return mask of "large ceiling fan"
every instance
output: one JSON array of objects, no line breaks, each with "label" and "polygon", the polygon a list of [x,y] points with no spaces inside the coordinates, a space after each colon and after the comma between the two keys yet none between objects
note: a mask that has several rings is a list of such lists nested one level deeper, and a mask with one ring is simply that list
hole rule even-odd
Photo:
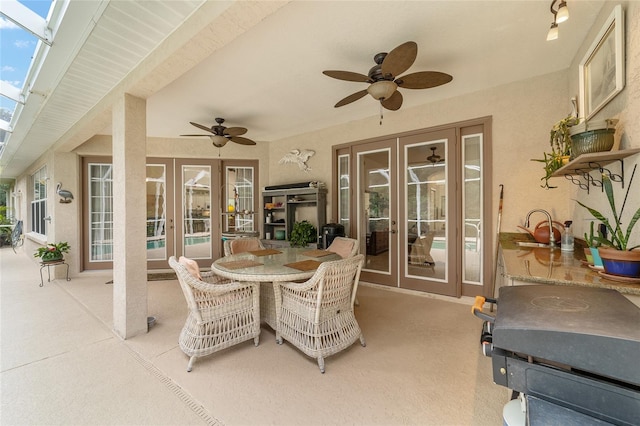
[{"label": "large ceiling fan", "polygon": [[341,80],[370,83],[368,88],[354,93],[339,101],[335,106],[337,108],[353,102],[369,94],[375,99],[381,102],[382,107],[391,110],[397,110],[401,107],[403,100],[402,94],[397,90],[398,88],[413,89],[425,89],[440,86],[453,80],[452,76],[441,72],[431,71],[424,71],[412,73],[402,76],[398,76],[411,67],[417,56],[417,44],[411,40],[395,48],[390,53],[379,53],[374,56],[375,66],[369,70],[368,75],[347,71],[326,70],[322,72],[327,76]]},{"label": "large ceiling fan", "polygon": [[210,127],[205,126],[191,121],[190,124],[211,134],[204,135],[200,134],[189,134],[181,135],[179,136],[198,137],[209,136],[214,146],[221,148],[229,141],[244,145],[256,145],[256,142],[247,138],[239,136],[246,133],[248,129],[241,127],[228,127],[222,126],[225,120],[222,118],[214,118],[217,124]]}]

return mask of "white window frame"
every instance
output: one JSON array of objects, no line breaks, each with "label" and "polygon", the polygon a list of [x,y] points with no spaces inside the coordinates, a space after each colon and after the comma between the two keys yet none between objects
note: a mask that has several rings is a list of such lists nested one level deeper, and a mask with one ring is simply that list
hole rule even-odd
[{"label": "white window frame", "polygon": [[31,208],[30,212],[31,216],[31,232],[45,236],[47,235],[47,226],[46,222],[47,218],[47,201],[48,185],[47,170],[46,166],[44,166],[31,175],[31,187],[32,191],[31,196]]}]

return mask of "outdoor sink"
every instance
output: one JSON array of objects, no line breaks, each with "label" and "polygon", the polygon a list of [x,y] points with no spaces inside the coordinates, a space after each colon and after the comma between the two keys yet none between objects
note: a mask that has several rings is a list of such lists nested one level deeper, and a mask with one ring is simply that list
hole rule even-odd
[{"label": "outdoor sink", "polygon": [[520,246],[526,247],[545,248],[550,248],[552,247],[548,244],[540,243],[536,242],[524,241],[519,241],[516,243]]}]

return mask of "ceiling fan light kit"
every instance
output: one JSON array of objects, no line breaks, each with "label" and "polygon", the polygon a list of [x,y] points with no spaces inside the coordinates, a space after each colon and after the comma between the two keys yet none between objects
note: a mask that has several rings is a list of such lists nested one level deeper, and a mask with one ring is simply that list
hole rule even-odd
[{"label": "ceiling fan light kit", "polygon": [[181,135],[179,136],[196,137],[209,137],[215,147],[220,148],[224,147],[228,141],[234,142],[243,145],[256,145],[255,141],[239,136],[246,133],[248,129],[241,127],[225,127],[223,124],[226,119],[220,118],[214,118],[217,124],[210,127],[205,126],[194,122],[190,122],[191,125],[212,134],[205,135],[199,134],[189,134]]},{"label": "ceiling fan light kit", "polygon": [[323,71],[323,74],[336,79],[347,81],[370,83],[367,88],[354,93],[340,100],[335,106],[337,108],[353,102],[369,94],[381,104],[381,108],[397,111],[402,106],[403,98],[398,88],[413,89],[423,89],[435,87],[451,82],[453,77],[444,73],[433,71],[417,72],[400,76],[412,66],[417,57],[417,44],[411,40],[395,48],[388,53],[379,53],[374,56],[375,65],[369,71],[367,75],[349,71],[341,71],[331,70]]},{"label": "ceiling fan light kit", "polygon": [[372,83],[367,89],[367,92],[375,99],[380,101],[381,100],[389,99],[393,94],[396,90],[398,86],[395,82],[387,80],[383,80]]},{"label": "ceiling fan light kit", "polygon": [[546,40],[549,41],[555,40],[558,38],[559,34],[558,24],[565,22],[569,19],[569,13],[567,5],[565,0],[560,1],[557,11],[554,7],[559,0],[552,0],[550,7],[550,10],[554,17],[550,28],[547,34]]}]

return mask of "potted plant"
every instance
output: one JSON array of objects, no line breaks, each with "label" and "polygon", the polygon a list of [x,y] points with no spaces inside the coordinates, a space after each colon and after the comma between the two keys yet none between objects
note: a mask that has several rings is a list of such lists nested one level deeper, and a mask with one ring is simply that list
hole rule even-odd
[{"label": "potted plant", "polygon": [[545,176],[540,179],[545,181],[541,187],[549,189],[556,187],[549,185],[549,180],[555,171],[560,168],[569,161],[571,154],[571,144],[570,127],[578,123],[579,119],[572,114],[554,124],[550,132],[550,142],[551,153],[543,152],[543,159],[533,159],[531,160],[544,163]]},{"label": "potted plant", "polygon": [[[600,244],[598,251],[603,263],[606,274],[618,275],[637,278],[640,277],[640,250],[634,250],[640,246],[628,247],[630,235],[635,225],[640,219],[640,208],[633,214],[626,229],[623,229],[621,221],[622,208],[619,215],[616,209],[614,195],[611,181],[609,177],[603,174],[602,183],[611,209],[612,219],[611,221],[600,212],[577,201],[578,204],[586,209],[597,219],[605,225],[609,237],[602,234],[594,237],[594,241]],[[631,184],[631,180],[627,187],[627,195]]]},{"label": "potted plant", "polygon": [[607,119],[602,121],[590,122],[585,121],[570,128],[571,142],[571,159],[576,158],[582,154],[607,151],[611,150],[614,144],[614,139],[615,129],[618,119]]},{"label": "potted plant", "polygon": [[317,230],[315,226],[308,221],[304,220],[304,221],[294,223],[291,234],[289,240],[291,247],[306,247],[310,243],[315,242],[317,238]]},{"label": "potted plant", "polygon": [[570,132],[570,128],[578,123],[579,119],[572,114],[554,124],[550,132],[550,137],[551,155],[564,159],[565,164],[571,156],[572,142]]},{"label": "potted plant", "polygon": [[40,258],[43,263],[56,261],[60,261],[64,259],[64,253],[68,253],[70,248],[67,242],[59,242],[57,243],[49,243],[48,245],[38,248],[34,254],[34,257]]}]

